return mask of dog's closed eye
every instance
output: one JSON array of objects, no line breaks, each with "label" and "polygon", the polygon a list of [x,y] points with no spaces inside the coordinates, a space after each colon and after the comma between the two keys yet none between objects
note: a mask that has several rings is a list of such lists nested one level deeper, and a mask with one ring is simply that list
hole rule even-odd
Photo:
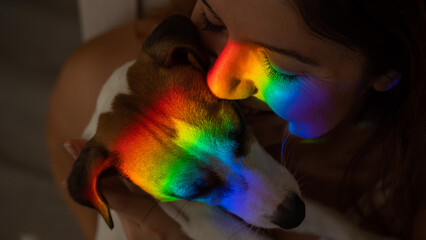
[{"label": "dog's closed eye", "polygon": [[197,189],[191,197],[193,199],[199,199],[205,197],[209,195],[214,191],[220,191],[224,189],[226,184],[224,180],[220,178],[217,173],[209,169],[203,169],[201,170],[205,173],[202,179],[202,183],[195,189]]},{"label": "dog's closed eye", "polygon": [[201,173],[201,176],[195,179],[189,175],[188,180],[180,182],[185,186],[182,189],[176,189],[173,193],[169,194],[180,199],[193,200],[200,200],[208,198],[215,192],[225,191],[226,186],[225,181],[218,176],[218,174],[211,170],[206,168],[200,168],[197,173]]},{"label": "dog's closed eye", "polygon": [[193,186],[193,190],[187,197],[186,195],[185,199],[190,200],[194,200],[203,198],[207,196],[213,191],[214,187],[215,186],[204,184],[206,183],[196,183],[194,187]]}]

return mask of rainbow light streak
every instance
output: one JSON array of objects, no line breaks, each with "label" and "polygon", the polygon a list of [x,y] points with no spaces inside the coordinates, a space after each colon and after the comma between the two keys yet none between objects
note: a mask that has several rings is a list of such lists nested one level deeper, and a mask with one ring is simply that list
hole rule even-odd
[{"label": "rainbow light streak", "polygon": [[[282,102],[292,102],[299,97],[299,91],[295,83],[281,79],[271,72],[270,66],[267,65],[268,57],[264,48],[253,44],[244,44],[229,40],[215,64],[208,74],[208,85],[212,92],[219,98],[232,99],[243,99],[252,96],[266,103],[279,115],[285,119],[285,116],[281,116],[280,112],[284,111],[290,106],[281,105]],[[232,79],[239,79],[238,83],[241,87],[235,86],[235,84],[231,83]],[[253,92],[253,87],[257,88],[258,92]]]},{"label": "rainbow light streak", "polygon": [[[206,162],[212,156],[236,170],[240,168],[234,161],[233,153],[236,143],[227,138],[227,134],[235,127],[226,114],[220,114],[220,121],[210,119],[207,110],[196,106],[196,100],[181,96],[186,92],[180,92],[172,89],[164,93],[152,108],[123,131],[112,148],[112,152],[119,153],[119,168],[124,176],[153,196],[161,201],[171,201],[180,199],[168,194],[172,192],[184,197],[191,189],[183,184],[188,177],[188,173],[194,170],[201,161]],[[197,115],[195,119],[201,119],[196,125],[192,125],[183,120],[191,115]],[[162,126],[168,126],[176,129],[175,135],[171,135]],[[191,174],[191,178],[197,174]]]},{"label": "rainbow light streak", "polygon": [[257,98],[265,103],[279,116],[289,122],[289,129],[291,133],[304,138],[314,138],[319,136],[324,133],[324,126],[325,118],[319,120],[319,116],[323,117],[325,112],[329,112],[328,109],[333,108],[328,99],[317,85],[319,81],[311,81],[310,76],[296,75],[287,74],[278,69],[270,60],[268,54],[269,50],[255,44],[247,43],[241,43],[231,40],[229,40],[210,71],[208,75],[207,80],[210,89],[216,97],[226,99],[244,99],[252,96]]},{"label": "rainbow light streak", "polygon": [[[243,189],[240,184],[235,184],[233,189],[232,190],[232,196],[226,197],[220,200],[222,201],[218,204],[218,205],[231,212],[235,213],[248,212],[252,211],[252,209],[247,209],[248,205],[246,204],[242,204],[242,202],[248,200],[246,199],[242,199],[249,197],[245,193],[246,189]],[[253,186],[257,187],[262,188],[262,184],[258,182],[258,178],[254,172],[248,169],[244,169],[246,170],[243,173],[244,181],[249,183]],[[210,204],[213,205],[215,204]]]},{"label": "rainbow light streak", "polygon": [[[118,155],[118,170],[135,184],[160,201],[166,201],[181,200],[176,196],[188,196],[192,190],[186,183],[195,183],[190,179],[197,177],[197,168],[203,164],[211,164],[211,161],[221,161],[223,165],[229,168],[226,172],[226,181],[233,183],[228,192],[215,192],[212,197],[204,199],[195,199],[213,205],[220,205],[232,212],[241,212],[239,208],[241,199],[232,196],[241,191],[238,184],[241,178],[252,183],[257,181],[255,174],[251,174],[234,155],[236,143],[230,139],[230,134],[235,126],[226,113],[219,113],[220,119],[214,117],[196,101],[199,96],[189,93],[191,87],[180,87],[175,84],[170,84],[171,89],[165,90],[152,107],[126,128],[116,140],[110,150]],[[293,103],[300,100],[300,92],[297,81],[286,81],[270,73],[270,69],[265,65],[266,51],[261,47],[251,44],[245,44],[229,41],[209,73],[207,80],[210,89],[218,98],[239,99],[253,96],[268,104],[280,117],[286,119],[287,112],[299,110]],[[229,84],[229,78],[239,79],[243,88]],[[105,216],[107,210],[101,205],[98,209]],[[194,83],[192,92],[197,91]],[[176,130],[171,132],[169,128]],[[257,92],[252,91],[257,88]]]}]

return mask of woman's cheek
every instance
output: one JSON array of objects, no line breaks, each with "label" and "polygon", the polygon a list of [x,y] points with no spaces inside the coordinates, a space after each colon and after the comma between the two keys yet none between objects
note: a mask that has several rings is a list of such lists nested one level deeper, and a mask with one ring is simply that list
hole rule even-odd
[{"label": "woman's cheek", "polygon": [[308,77],[306,77],[294,81],[286,82],[282,81],[277,83],[271,84],[264,88],[263,93],[265,100],[271,109],[278,115],[289,122],[289,129],[291,133],[304,138],[313,138],[321,136],[333,128],[335,120],[336,110],[330,96],[329,90],[320,84],[317,84]]}]

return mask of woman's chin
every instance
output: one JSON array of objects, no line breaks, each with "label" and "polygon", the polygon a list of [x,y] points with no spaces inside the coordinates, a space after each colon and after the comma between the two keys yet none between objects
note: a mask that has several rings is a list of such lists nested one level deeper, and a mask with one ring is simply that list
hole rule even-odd
[{"label": "woman's chin", "polygon": [[313,139],[321,137],[327,133],[328,132],[321,129],[315,129],[309,128],[305,126],[298,126],[298,125],[291,122],[290,121],[288,126],[289,128],[289,132],[294,135],[303,139]]}]

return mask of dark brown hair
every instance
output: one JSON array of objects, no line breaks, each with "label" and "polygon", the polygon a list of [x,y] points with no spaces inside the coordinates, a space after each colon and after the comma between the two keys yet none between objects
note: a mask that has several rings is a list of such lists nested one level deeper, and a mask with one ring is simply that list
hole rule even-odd
[{"label": "dark brown hair", "polygon": [[[363,109],[373,108],[380,116],[379,124],[375,132],[355,156],[350,167],[355,170],[356,161],[362,161],[362,157],[374,148],[381,147],[381,171],[372,180],[371,187],[376,186],[377,182],[382,181],[381,189],[389,195],[387,204],[392,214],[381,215],[379,221],[384,224],[381,230],[386,233],[391,233],[407,239],[411,238],[412,225],[420,203],[425,203],[426,143],[426,17],[425,0],[294,0],[296,7],[312,32],[316,36],[334,41],[349,48],[361,51],[367,59],[365,70],[366,76],[374,77],[395,71],[402,75],[398,85],[386,93],[369,92],[368,97],[364,104]],[[372,188],[366,191],[378,191]],[[364,218],[372,217],[363,215]]]}]

